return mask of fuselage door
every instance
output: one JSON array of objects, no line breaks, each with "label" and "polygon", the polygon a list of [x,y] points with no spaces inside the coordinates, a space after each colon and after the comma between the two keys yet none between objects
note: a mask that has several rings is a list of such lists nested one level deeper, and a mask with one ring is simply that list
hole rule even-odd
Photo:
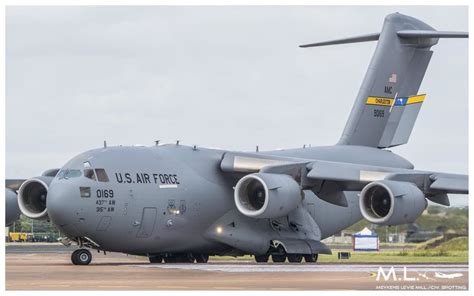
[{"label": "fuselage door", "polygon": [[143,213],[140,225],[140,227],[137,233],[137,238],[146,238],[150,237],[155,227],[157,213],[157,209],[153,207],[146,207],[143,209]]}]

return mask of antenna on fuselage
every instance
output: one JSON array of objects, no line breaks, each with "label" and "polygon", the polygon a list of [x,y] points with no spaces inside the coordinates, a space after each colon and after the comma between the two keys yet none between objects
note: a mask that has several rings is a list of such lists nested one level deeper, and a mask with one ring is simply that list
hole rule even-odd
[{"label": "antenna on fuselage", "polygon": [[179,145],[180,141],[181,140],[177,140],[176,143],[176,145]]},{"label": "antenna on fuselage", "polygon": [[103,143],[105,149],[106,147],[107,149],[107,143],[105,139]]},{"label": "antenna on fuselage", "polygon": [[155,146],[158,146],[160,141],[161,140],[155,140],[154,143],[155,141]]},{"label": "antenna on fuselage", "polygon": [[259,152],[259,146],[257,144],[256,148],[256,152]]}]

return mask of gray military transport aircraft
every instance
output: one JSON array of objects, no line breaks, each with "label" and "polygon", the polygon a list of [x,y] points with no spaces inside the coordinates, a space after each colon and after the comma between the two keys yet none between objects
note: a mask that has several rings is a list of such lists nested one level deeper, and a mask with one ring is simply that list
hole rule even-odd
[{"label": "gray military transport aircraft", "polygon": [[66,245],[77,243],[80,247],[71,254],[72,263],[85,266],[92,261],[91,249],[147,256],[151,262],[207,262],[209,255],[254,255],[256,262],[267,262],[271,255],[273,262],[316,262],[319,254],[330,254],[331,250],[321,240],[346,228],[364,218],[374,224],[393,225],[412,223],[423,213],[428,201],[449,206],[448,194],[468,194],[468,175],[415,170],[411,162],[386,149],[407,143],[425,96],[418,91],[432,54],[431,47],[437,44],[440,38],[468,38],[468,33],[439,31],[412,17],[395,13],[386,16],[381,33],[304,45],[302,48],[370,41],[378,41],[376,49],[340,140],[335,146],[329,146],[249,153],[200,148],[176,144],[145,147],[105,147],[85,152],[73,158],[60,169],[49,170],[40,176],[24,180],[7,180],[7,197],[18,192],[18,203],[23,215],[35,219],[49,219],[64,235],[61,241]]}]

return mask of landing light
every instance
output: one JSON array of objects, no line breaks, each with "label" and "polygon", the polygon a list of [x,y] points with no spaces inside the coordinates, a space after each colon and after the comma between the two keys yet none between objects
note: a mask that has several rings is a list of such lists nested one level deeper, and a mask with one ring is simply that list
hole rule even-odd
[{"label": "landing light", "polygon": [[218,226],[216,229],[216,232],[219,234],[221,234],[223,231],[222,227]]}]

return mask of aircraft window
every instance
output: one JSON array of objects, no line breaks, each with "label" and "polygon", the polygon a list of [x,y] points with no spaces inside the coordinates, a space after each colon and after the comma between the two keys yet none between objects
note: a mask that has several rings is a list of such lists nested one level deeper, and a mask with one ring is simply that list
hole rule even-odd
[{"label": "aircraft window", "polygon": [[60,170],[60,171],[57,176],[58,179],[63,179],[66,172],[66,170]]},{"label": "aircraft window", "polygon": [[67,169],[65,170],[61,170],[58,174],[58,179],[66,179],[80,177],[81,175],[81,171],[79,170]]},{"label": "aircraft window", "polygon": [[80,177],[81,175],[81,171],[79,170],[67,170],[64,176],[64,178],[68,179],[69,178],[73,178]]},{"label": "aircraft window", "polygon": [[109,182],[109,179],[106,172],[105,173],[105,169],[95,169],[98,181],[101,182]]},{"label": "aircraft window", "polygon": [[84,175],[85,177],[95,181],[96,180],[96,176],[94,170],[90,168],[86,169],[84,169]]}]

